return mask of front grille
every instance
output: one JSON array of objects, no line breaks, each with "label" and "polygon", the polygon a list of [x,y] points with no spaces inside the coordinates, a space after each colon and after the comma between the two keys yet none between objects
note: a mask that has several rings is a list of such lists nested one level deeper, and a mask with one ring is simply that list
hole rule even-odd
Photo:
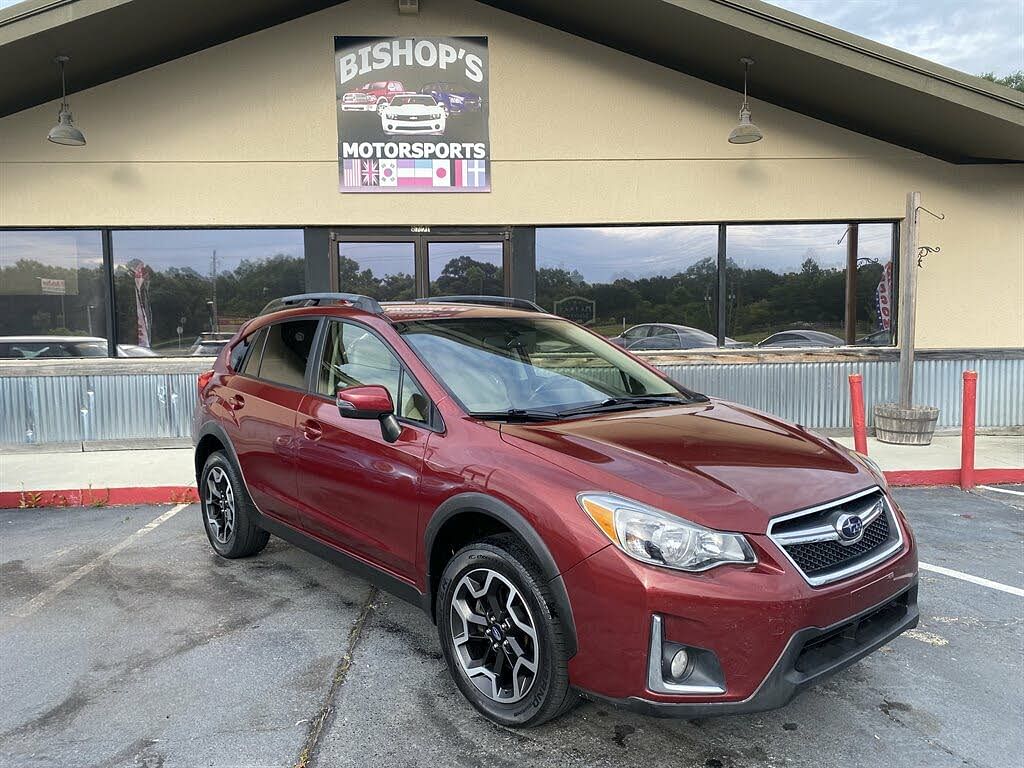
[{"label": "front grille", "polygon": [[815,576],[851,562],[885,544],[889,538],[890,529],[886,516],[883,514],[867,527],[861,540],[853,545],[845,546],[836,541],[830,541],[801,544],[795,544],[785,547],[787,552],[806,575]]},{"label": "front grille", "polygon": [[[899,550],[902,545],[902,536],[889,503],[882,492],[876,488],[831,503],[778,518],[770,524],[768,534],[797,567],[810,584],[817,586],[848,577],[879,563]],[[862,535],[846,538],[843,522],[852,518],[858,518],[863,522]]]}]

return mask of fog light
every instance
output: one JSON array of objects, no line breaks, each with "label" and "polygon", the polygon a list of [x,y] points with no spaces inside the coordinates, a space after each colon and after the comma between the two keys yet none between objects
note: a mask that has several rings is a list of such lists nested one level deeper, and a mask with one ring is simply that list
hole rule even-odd
[{"label": "fog light", "polygon": [[683,678],[686,674],[689,662],[688,652],[684,649],[676,652],[672,658],[670,665],[670,673],[672,677],[677,680]]}]

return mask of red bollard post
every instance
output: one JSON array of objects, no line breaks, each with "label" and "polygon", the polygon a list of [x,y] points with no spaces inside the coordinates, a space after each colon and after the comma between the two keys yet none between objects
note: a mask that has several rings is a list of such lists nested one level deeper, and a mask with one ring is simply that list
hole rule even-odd
[{"label": "red bollard post", "polygon": [[867,439],[865,409],[863,395],[862,378],[861,374],[850,374],[849,379],[853,434],[854,438],[855,450],[866,455],[867,451]]},{"label": "red bollard post", "polygon": [[960,487],[964,490],[969,490],[975,487],[974,473],[975,469],[976,401],[977,371],[963,371],[962,435],[961,456]]}]

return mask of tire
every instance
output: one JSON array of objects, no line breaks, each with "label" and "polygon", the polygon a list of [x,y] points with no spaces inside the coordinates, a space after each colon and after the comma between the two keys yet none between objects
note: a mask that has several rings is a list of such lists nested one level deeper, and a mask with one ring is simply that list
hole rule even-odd
[{"label": "tire", "polygon": [[[441,648],[451,674],[461,692],[478,711],[493,722],[506,727],[524,728],[540,725],[568,711],[577,701],[576,693],[569,687],[565,632],[552,595],[526,547],[513,535],[500,535],[467,546],[455,554],[442,573],[437,597],[436,614]],[[532,627],[536,641],[532,641],[526,628]],[[486,629],[478,622],[482,619],[489,623]],[[466,667],[478,670],[472,676]]]},{"label": "tire", "polygon": [[216,451],[208,457],[200,477],[199,491],[202,522],[211,546],[218,555],[232,559],[255,555],[266,546],[270,534],[257,526],[258,514],[238,471],[224,451]]}]

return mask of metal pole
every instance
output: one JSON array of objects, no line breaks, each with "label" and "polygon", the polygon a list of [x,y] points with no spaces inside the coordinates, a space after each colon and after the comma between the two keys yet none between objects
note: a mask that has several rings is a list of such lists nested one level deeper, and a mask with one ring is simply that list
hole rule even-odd
[{"label": "metal pole", "polygon": [[847,255],[846,288],[845,329],[845,339],[847,345],[854,345],[856,341],[857,283],[858,273],[857,269],[858,251],[858,223],[849,223],[847,233]]},{"label": "metal pole", "polygon": [[920,192],[912,192],[907,195],[903,242],[900,270],[901,279],[899,347],[900,347],[899,368],[899,408],[910,409],[913,404],[913,379],[917,276],[918,211],[921,199]]},{"label": "metal pole", "polygon": [[865,409],[863,393],[863,379],[861,374],[850,374],[849,383],[851,403],[852,425],[855,450],[866,455],[868,451],[867,442]]},{"label": "metal pole", "polygon": [[969,490],[975,487],[975,453],[977,372],[969,370],[963,372],[963,399],[960,486],[963,490]]}]

